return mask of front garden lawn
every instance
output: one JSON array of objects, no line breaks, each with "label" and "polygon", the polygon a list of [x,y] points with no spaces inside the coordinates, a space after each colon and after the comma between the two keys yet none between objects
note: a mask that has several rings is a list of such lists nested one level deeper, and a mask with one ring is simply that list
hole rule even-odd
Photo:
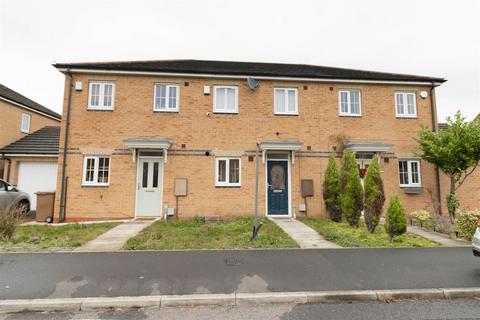
[{"label": "front garden lawn", "polygon": [[123,249],[132,250],[153,250],[176,249],[229,249],[252,248],[295,248],[299,246],[285,233],[276,225],[272,221],[265,219],[260,220],[263,224],[259,232],[257,241],[251,241],[253,222],[252,218],[243,217],[225,221],[205,223],[199,220],[189,221],[158,221],[147,228],[135,237],[128,240]]},{"label": "front garden lawn", "polygon": [[0,241],[0,249],[14,248],[31,249],[38,249],[71,248],[78,247],[95,238],[101,234],[120,224],[118,223],[92,223],[90,224],[70,224],[61,226],[39,225],[26,225],[17,227],[12,237],[9,241]]},{"label": "front garden lawn", "polygon": [[346,222],[337,223],[327,219],[302,218],[299,220],[310,226],[325,238],[326,240],[331,241],[343,247],[435,247],[441,245],[437,243],[416,235],[407,233],[397,237],[395,237],[393,243],[391,243],[383,225],[378,226],[373,234],[369,234],[364,223],[362,220],[359,228],[350,227]]}]

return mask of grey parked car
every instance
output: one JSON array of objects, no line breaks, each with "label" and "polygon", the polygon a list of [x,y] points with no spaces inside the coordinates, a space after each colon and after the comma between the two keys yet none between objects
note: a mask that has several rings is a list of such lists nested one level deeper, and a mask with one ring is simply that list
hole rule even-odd
[{"label": "grey parked car", "polygon": [[20,208],[25,214],[29,212],[30,208],[30,198],[28,194],[17,189],[6,182],[0,179],[0,211],[14,207]]}]

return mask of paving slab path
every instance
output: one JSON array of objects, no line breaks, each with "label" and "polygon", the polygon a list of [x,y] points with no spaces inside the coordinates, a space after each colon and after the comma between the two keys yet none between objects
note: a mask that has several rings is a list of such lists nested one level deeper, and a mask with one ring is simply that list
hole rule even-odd
[{"label": "paving slab path", "polygon": [[314,230],[308,226],[301,222],[297,220],[289,218],[272,218],[273,221],[285,232],[295,241],[298,243],[301,248],[341,248],[341,246],[326,240],[319,234]]},{"label": "paving slab path", "polygon": [[136,220],[125,222],[117,226],[102,234],[96,238],[88,242],[82,246],[73,251],[80,252],[102,252],[117,251],[121,249],[127,240],[136,235],[155,221],[154,219],[150,220]]},{"label": "paving slab path", "polygon": [[437,232],[426,230],[420,227],[414,226],[407,226],[407,232],[414,234],[435,242],[439,243],[443,246],[450,247],[467,247],[471,245],[468,241],[453,239],[446,235],[441,234]]}]

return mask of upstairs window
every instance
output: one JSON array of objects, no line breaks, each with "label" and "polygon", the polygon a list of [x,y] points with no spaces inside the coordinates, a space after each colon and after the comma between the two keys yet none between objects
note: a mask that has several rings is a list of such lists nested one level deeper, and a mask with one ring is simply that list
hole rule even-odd
[{"label": "upstairs window", "polygon": [[84,158],[83,179],[83,185],[98,186],[108,186],[109,182],[110,170],[110,157],[94,156],[88,156]]},{"label": "upstairs window", "polygon": [[216,158],[216,186],[240,186],[240,179],[241,171],[240,167],[241,161],[240,163],[240,158],[222,158],[218,157],[220,158]]},{"label": "upstairs window", "polygon": [[415,92],[395,92],[395,101],[396,117],[412,118],[417,118],[416,96]]},{"label": "upstairs window", "polygon": [[339,90],[339,114],[342,116],[361,116],[361,95],[359,90]]},{"label": "upstairs window", "polygon": [[238,88],[235,86],[214,86],[214,106],[213,111],[216,113],[238,113]]},{"label": "upstairs window", "polygon": [[169,112],[179,112],[179,85],[159,84],[155,84],[154,95],[154,111]]},{"label": "upstairs window", "polygon": [[21,132],[25,133],[29,133],[30,129],[30,122],[31,118],[30,114],[24,113],[22,113],[21,126]]},{"label": "upstairs window", "polygon": [[115,84],[112,82],[89,82],[89,88],[88,109],[97,110],[114,110],[114,98]]},{"label": "upstairs window", "polygon": [[274,110],[275,114],[292,115],[298,115],[298,92],[296,88],[274,88]]},{"label": "upstairs window", "polygon": [[398,160],[399,168],[399,178],[401,187],[417,187],[421,186],[420,163],[420,161],[416,160]]}]

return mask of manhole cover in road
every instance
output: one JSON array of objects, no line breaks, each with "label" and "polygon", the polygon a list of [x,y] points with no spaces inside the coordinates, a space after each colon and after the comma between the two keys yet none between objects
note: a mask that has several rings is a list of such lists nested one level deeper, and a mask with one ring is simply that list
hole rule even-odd
[{"label": "manhole cover in road", "polygon": [[231,266],[237,266],[243,264],[243,261],[239,260],[241,259],[233,258],[228,258],[225,260],[226,264],[226,265]]}]

